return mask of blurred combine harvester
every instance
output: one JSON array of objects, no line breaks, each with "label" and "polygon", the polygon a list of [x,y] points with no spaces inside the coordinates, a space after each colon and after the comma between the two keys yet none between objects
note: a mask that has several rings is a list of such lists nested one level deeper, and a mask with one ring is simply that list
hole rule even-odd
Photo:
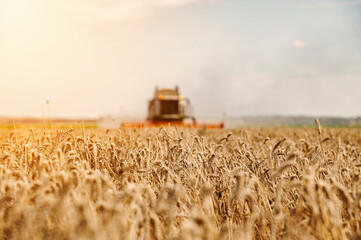
[{"label": "blurred combine harvester", "polygon": [[180,95],[178,87],[174,89],[158,89],[156,86],[154,97],[149,101],[148,110],[148,116],[146,122],[130,122],[122,123],[122,127],[133,128],[155,127],[166,126],[175,126],[187,128],[198,128],[217,129],[225,127],[223,123],[214,124],[204,123],[197,123],[194,117],[191,112],[191,108],[189,99],[187,99]]}]

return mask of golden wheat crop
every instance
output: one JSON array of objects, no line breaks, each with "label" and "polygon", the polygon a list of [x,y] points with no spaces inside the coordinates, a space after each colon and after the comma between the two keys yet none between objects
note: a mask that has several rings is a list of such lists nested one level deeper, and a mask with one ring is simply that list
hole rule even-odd
[{"label": "golden wheat crop", "polygon": [[226,130],[194,130],[178,129],[173,127],[156,129],[81,130],[55,131],[35,129],[31,130],[3,130],[0,134],[0,239],[361,239],[361,190],[360,186],[361,152],[361,129],[339,129],[323,128],[316,122],[317,128],[294,129],[288,128],[269,128]]}]

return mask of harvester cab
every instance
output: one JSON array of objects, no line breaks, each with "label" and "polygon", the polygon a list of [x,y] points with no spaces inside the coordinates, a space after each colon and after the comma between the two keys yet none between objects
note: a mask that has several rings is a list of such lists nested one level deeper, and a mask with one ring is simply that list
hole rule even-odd
[{"label": "harvester cab", "polygon": [[195,119],[192,115],[191,105],[189,99],[183,97],[180,93],[178,87],[175,87],[175,89],[159,89],[156,87],[153,99],[150,100],[148,104],[148,115],[147,120],[154,122],[181,122],[186,119],[191,119],[195,124]]}]

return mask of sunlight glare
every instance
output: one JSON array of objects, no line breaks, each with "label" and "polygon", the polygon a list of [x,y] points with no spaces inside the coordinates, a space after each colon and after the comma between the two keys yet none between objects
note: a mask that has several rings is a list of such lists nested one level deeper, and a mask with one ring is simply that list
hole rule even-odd
[{"label": "sunlight glare", "polygon": [[0,0],[0,20],[3,28],[8,29],[15,31],[20,31],[24,30],[33,24],[37,18],[39,14],[39,2],[36,0]]}]

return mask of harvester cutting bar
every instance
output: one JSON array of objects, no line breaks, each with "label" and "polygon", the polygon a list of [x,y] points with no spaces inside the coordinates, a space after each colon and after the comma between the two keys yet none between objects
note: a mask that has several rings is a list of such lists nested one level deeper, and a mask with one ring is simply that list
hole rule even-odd
[{"label": "harvester cutting bar", "polygon": [[146,121],[148,122],[126,122],[121,124],[121,127],[126,128],[154,128],[161,127],[176,126],[180,128],[197,129],[203,129],[201,128],[210,129],[220,129],[224,128],[224,124],[222,123],[217,124],[203,123],[193,123],[173,122],[165,122],[167,121],[161,122],[162,121],[156,122]]}]

